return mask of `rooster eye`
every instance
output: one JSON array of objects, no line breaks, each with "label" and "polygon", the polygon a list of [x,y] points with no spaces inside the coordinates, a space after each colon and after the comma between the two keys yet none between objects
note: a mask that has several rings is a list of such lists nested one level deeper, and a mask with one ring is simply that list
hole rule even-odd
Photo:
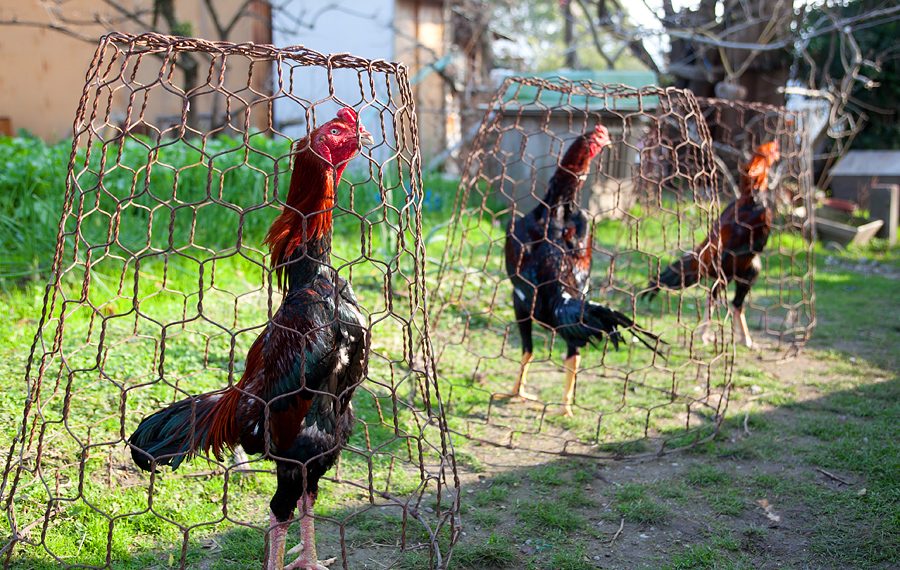
[{"label": "rooster eye", "polygon": [[340,134],[339,133],[340,131],[336,128],[332,128],[331,130],[331,134],[334,135]]}]

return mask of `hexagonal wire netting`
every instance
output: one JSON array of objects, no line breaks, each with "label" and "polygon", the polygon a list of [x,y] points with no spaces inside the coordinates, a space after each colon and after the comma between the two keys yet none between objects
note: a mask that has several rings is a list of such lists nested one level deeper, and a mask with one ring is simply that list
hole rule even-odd
[{"label": "hexagonal wire netting", "polygon": [[[664,292],[653,302],[638,298],[664,267],[699,244],[721,212],[710,133],[691,92],[653,87],[636,88],[562,79],[508,78],[491,101],[464,171],[432,300],[435,353],[452,431],[481,442],[551,453],[582,454],[594,457],[630,457],[665,453],[711,439],[717,431],[727,405],[731,383],[734,349],[726,312],[718,310],[705,320],[705,302],[716,280],[707,278],[682,291]],[[505,266],[504,247],[507,224],[528,224],[524,216],[545,200],[549,180],[567,148],[582,134],[592,132],[599,123],[608,128],[611,142],[592,162],[576,201],[587,216],[590,234],[584,246],[565,244],[562,248],[588,247],[594,258],[586,298],[620,311],[639,326],[660,336],[658,353],[635,341],[633,328],[624,330],[624,345],[617,350],[603,338],[584,349],[575,383],[574,417],[557,417],[548,413],[564,402],[566,344],[555,331],[535,325],[533,359],[528,368],[528,387],[539,392],[537,402],[527,403],[501,397],[513,390],[523,366],[522,342],[513,308],[513,291]],[[708,343],[700,342],[700,329],[706,327]],[[528,267],[513,270],[524,276]]]},{"label": "hexagonal wire netting", "polygon": [[738,195],[739,166],[746,162],[758,145],[778,140],[781,156],[769,181],[769,206],[773,213],[769,238],[765,248],[759,255],[763,270],[749,296],[747,318],[753,329],[760,331],[754,337],[754,341],[782,352],[784,357],[790,357],[809,340],[816,321],[813,281],[814,271],[814,204],[810,149],[808,144],[807,119],[803,112],[765,104],[698,97],[698,102],[712,134],[716,158],[718,185],[731,200]]},{"label": "hexagonal wire netting", "polygon": [[[0,496],[12,536],[3,547],[6,564],[15,568],[147,566],[203,567],[228,562],[244,568],[261,564],[269,529],[268,504],[276,485],[271,462],[237,452],[220,460],[200,456],[174,472],[162,468],[150,475],[136,469],[126,440],[143,418],[173,402],[238,383],[250,344],[262,333],[282,302],[262,240],[271,221],[283,209],[293,161],[290,139],[274,120],[273,105],[295,108],[297,139],[331,119],[341,107],[353,107],[376,141],[346,167],[334,210],[333,269],[353,284],[371,343],[367,370],[354,395],[357,427],[337,466],[322,479],[315,515],[319,552],[344,569],[370,559],[392,568],[411,559],[443,569],[457,536],[458,482],[435,375],[427,324],[421,219],[422,193],[416,117],[405,66],[344,55],[326,56],[302,48],[280,49],[160,36],[112,34],[103,39],[91,64],[78,111],[55,262],[25,377],[24,415],[4,467]],[[199,85],[185,93],[173,71],[188,59],[201,68]],[[299,541],[298,524],[293,524],[289,540]]]}]

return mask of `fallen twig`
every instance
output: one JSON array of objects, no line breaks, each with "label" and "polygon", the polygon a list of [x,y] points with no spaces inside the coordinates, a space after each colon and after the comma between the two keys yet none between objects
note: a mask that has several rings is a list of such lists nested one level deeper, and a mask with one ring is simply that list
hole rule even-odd
[{"label": "fallen twig", "polygon": [[621,533],[624,527],[624,516],[620,521],[620,525],[618,529],[610,541],[608,545],[610,547],[612,546],[617,539]]},{"label": "fallen twig", "polygon": [[834,480],[838,481],[840,483],[845,484],[849,486],[852,484],[835,475],[823,469],[817,467],[816,470],[820,472]]},{"label": "fallen twig", "polygon": [[608,484],[618,487],[621,485],[608,479],[598,471],[595,471],[594,474],[595,477]]},{"label": "fallen twig", "polygon": [[[33,521],[21,529],[18,530],[14,533],[16,538],[25,538],[28,533],[35,527],[40,524],[44,522],[44,516]],[[61,514],[64,508],[64,505],[59,505],[50,513],[50,517],[48,519],[48,524],[50,518],[54,518],[60,514]]]},{"label": "fallen twig", "polygon": [[744,433],[747,435],[751,435],[751,433],[748,427],[749,415],[749,411],[746,411],[743,423]]}]

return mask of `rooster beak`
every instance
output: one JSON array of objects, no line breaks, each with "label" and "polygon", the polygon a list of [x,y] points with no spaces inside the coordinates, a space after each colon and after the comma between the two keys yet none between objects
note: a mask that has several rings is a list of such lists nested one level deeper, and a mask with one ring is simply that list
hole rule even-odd
[{"label": "rooster beak", "polygon": [[361,125],[359,125],[359,141],[361,145],[368,146],[373,145],[375,141],[372,135]]}]

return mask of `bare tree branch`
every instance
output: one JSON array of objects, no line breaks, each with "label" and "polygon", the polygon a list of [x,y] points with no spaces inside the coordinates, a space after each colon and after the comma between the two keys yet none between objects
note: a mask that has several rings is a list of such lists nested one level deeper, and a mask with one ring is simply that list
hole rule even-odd
[{"label": "bare tree branch", "polygon": [[33,27],[36,28],[49,29],[80,40],[88,42],[93,44],[97,42],[97,37],[80,33],[71,28],[67,24],[59,23],[42,22],[19,20],[13,15],[13,19],[0,22],[0,25],[13,26]]},{"label": "bare tree branch", "polygon": [[[600,56],[605,60],[609,69],[613,69],[615,63],[622,55],[625,49],[630,49],[631,53],[655,73],[660,74],[661,70],[644,45],[640,37],[642,30],[633,27],[627,30],[622,26],[612,23],[612,18],[608,15],[596,22],[592,17],[584,0],[576,0],[585,16],[585,22],[591,35],[595,48]],[[611,38],[623,42],[613,57],[607,55],[600,37],[601,31]],[[620,4],[613,0],[620,14],[624,13]]]}]

